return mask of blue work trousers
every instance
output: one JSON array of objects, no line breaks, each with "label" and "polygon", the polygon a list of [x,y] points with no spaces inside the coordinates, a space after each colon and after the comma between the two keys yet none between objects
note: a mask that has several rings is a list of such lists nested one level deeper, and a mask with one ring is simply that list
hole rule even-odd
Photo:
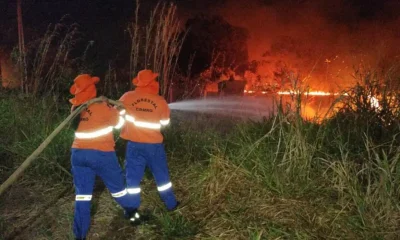
[{"label": "blue work trousers", "polygon": [[127,192],[124,179],[121,168],[118,162],[116,155],[114,151],[108,152],[86,149],[72,149],[71,158],[72,170],[76,196],[75,200],[74,221],[73,230],[76,238],[85,238],[89,229],[91,217],[90,214],[90,207],[95,180],[96,174],[101,178],[115,200],[127,211],[132,211],[134,208],[133,202]]},{"label": "blue work trousers", "polygon": [[167,209],[170,210],[176,207],[177,203],[175,195],[173,191],[172,184],[170,180],[165,149],[162,143],[153,144],[149,143],[140,143],[129,141],[128,140],[126,152],[126,164],[125,171],[126,169],[127,188],[128,194],[132,197],[135,209],[140,207],[140,183],[144,175],[145,169],[147,166],[154,176],[159,194]]}]

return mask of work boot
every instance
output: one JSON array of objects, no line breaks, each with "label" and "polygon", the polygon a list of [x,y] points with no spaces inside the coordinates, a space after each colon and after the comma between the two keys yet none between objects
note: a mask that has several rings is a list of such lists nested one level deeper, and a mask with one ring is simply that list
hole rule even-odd
[{"label": "work boot", "polygon": [[124,218],[126,219],[130,219],[131,213],[132,212],[137,210],[135,210],[130,211],[124,210],[124,211]]},{"label": "work boot", "polygon": [[133,212],[129,220],[132,225],[137,226],[141,224],[141,218],[140,214],[136,211],[134,212]]},{"label": "work boot", "polygon": [[174,208],[167,210],[171,212],[177,210],[180,204],[180,201],[177,201],[177,205],[176,203],[175,207],[172,207]]},{"label": "work boot", "polygon": [[124,217],[129,220],[131,224],[135,226],[140,225],[141,221],[141,217],[137,210],[138,209],[133,209],[135,210],[129,211],[129,212],[125,210],[124,213]]}]

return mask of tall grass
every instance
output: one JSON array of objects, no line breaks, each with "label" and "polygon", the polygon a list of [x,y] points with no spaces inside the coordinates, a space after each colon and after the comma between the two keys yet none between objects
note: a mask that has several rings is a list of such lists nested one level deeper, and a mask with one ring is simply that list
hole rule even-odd
[{"label": "tall grass", "polygon": [[62,90],[68,87],[70,79],[65,79],[66,76],[71,76],[71,64],[72,58],[71,53],[77,45],[80,37],[79,26],[75,23],[70,23],[67,15],[57,24],[50,24],[44,36],[37,41],[37,46],[33,46],[31,49],[29,58],[31,63],[28,75],[29,81],[28,88],[28,92],[34,95],[47,93],[46,94],[51,95],[62,92]]},{"label": "tall grass", "polygon": [[[143,202],[154,207],[157,220],[151,223],[158,226],[155,230],[144,228],[159,238],[180,239],[396,239],[400,232],[400,148],[398,143],[399,127],[394,117],[397,113],[397,104],[388,104],[387,112],[375,109],[368,102],[357,105],[359,101],[369,101],[363,95],[371,89],[370,82],[386,80],[371,74],[373,81],[366,79],[349,92],[349,97],[341,99],[344,107],[331,118],[318,123],[301,118],[301,97],[294,95],[295,112],[278,111],[276,115],[261,122],[242,122],[232,118],[221,118],[211,115],[173,112],[171,126],[164,131],[172,181],[178,197],[183,203],[180,211],[170,214],[156,209],[163,204],[159,202],[152,178],[143,181]],[[1,155],[13,159],[2,166],[2,173],[8,174],[32,151],[67,113],[68,109],[58,107],[48,99],[44,99],[33,107],[28,100],[8,96],[1,99],[2,114],[13,121],[0,120],[2,137],[12,132],[9,138],[1,137]],[[69,149],[73,136],[71,131],[64,131],[30,169],[28,175],[32,182],[47,180],[72,183],[68,173],[69,163]],[[387,132],[385,136],[377,135],[376,131],[371,131],[371,127],[379,127]],[[375,119],[391,119],[389,125],[382,121],[371,121]],[[377,84],[378,92],[383,93],[384,84]],[[122,238],[134,233],[127,232]],[[100,217],[107,218],[99,211]],[[119,155],[123,159],[123,150]]]},{"label": "tall grass", "polygon": [[[69,113],[67,105],[54,102],[54,99],[50,97],[38,100],[31,96],[27,97],[19,95],[2,95],[0,107],[0,112],[4,117],[1,122],[1,138],[3,139],[0,143],[1,154],[5,157],[1,167],[5,169],[3,177],[7,177],[13,170],[17,168],[21,162],[32,153]],[[63,131],[39,157],[31,168],[28,169],[27,174],[28,178],[36,179],[41,178],[46,181],[62,182],[64,181],[69,182],[71,178],[69,163],[69,151],[73,138],[73,132],[68,129]],[[35,102],[35,107],[31,107],[33,102]]]},{"label": "tall grass", "polygon": [[177,17],[177,10],[176,5],[159,2],[152,11],[146,24],[139,23],[139,0],[136,1],[135,20],[129,24],[128,29],[131,39],[131,52],[130,64],[131,78],[136,76],[137,72],[144,68],[153,70],[155,72],[159,73],[160,93],[167,98],[169,93],[168,90],[175,76],[178,58],[185,35],[181,30],[179,21]]},{"label": "tall grass", "polygon": [[[83,40],[79,25],[71,20],[70,16],[66,15],[58,23],[49,25],[43,36],[29,42],[26,46],[26,50],[24,56],[26,63],[23,74],[26,78],[22,84],[23,93],[27,95],[44,96],[67,95],[69,86],[72,79],[81,71],[90,73],[90,69],[87,65],[86,55],[93,42],[89,42],[81,57],[77,50],[83,47]],[[19,58],[20,53],[14,50],[11,56],[12,60]]]},{"label": "tall grass", "polygon": [[117,81],[117,70],[113,63],[113,62],[110,61],[105,75],[103,88],[103,95],[105,95],[109,97],[110,98],[115,98],[119,97],[121,87],[119,85]]},{"label": "tall grass", "polygon": [[[319,211],[313,218],[305,219],[312,209],[305,207],[301,221],[312,222],[312,232],[303,225],[289,224],[292,229],[301,229],[299,233],[288,231],[286,236],[300,235],[306,238],[359,238],[363,239],[378,238],[392,239],[400,233],[400,211],[399,162],[400,150],[398,146],[399,126],[397,118],[398,108],[396,93],[389,88],[387,76],[382,77],[372,72],[362,77],[358,85],[348,91],[348,96],[340,98],[342,108],[329,119],[321,122],[306,121],[301,118],[301,90],[293,95],[294,105],[294,112],[278,111],[277,115],[262,122],[254,123],[230,124],[231,129],[228,134],[214,136],[209,140],[210,133],[199,134],[191,127],[195,125],[200,128],[204,124],[214,131],[220,130],[215,122],[207,118],[193,117],[193,123],[186,118],[186,122],[177,127],[185,129],[166,136],[172,147],[174,155],[191,156],[193,146],[200,159],[208,160],[208,169],[202,176],[204,193],[200,196],[213,206],[220,205],[212,214],[221,216],[232,207],[226,197],[234,193],[244,192],[237,184],[260,191],[259,184],[275,196],[286,199],[295,199],[300,202],[307,201],[310,205],[321,204]],[[379,109],[371,103],[371,96],[377,97],[381,103]],[[251,199],[258,208],[262,206],[263,199]],[[240,195],[243,199],[244,208],[249,208],[245,195]],[[247,222],[250,216],[239,215],[242,222]],[[258,236],[260,230],[251,233],[252,238]],[[189,136],[195,136],[192,141],[186,141]],[[235,226],[235,216],[229,219]],[[313,223],[315,217],[323,222]],[[293,220],[296,213],[290,213]],[[265,228],[267,236],[272,236]],[[220,120],[226,124],[225,118]],[[274,220],[283,223],[278,218]],[[251,179],[249,183],[247,177]]]},{"label": "tall grass", "polygon": [[383,229],[389,233],[395,233],[399,231],[400,216],[398,200],[400,196],[399,179],[399,148],[391,143],[389,147],[394,147],[395,154],[390,158],[385,151],[381,152],[377,151],[377,147],[368,138],[364,138],[365,143],[364,147],[367,157],[362,164],[358,164],[351,159],[347,159],[348,154],[345,152],[341,161],[333,161],[327,164],[328,168],[325,175],[330,181],[331,186],[337,191],[340,203],[343,207],[348,206],[358,217],[357,227],[364,229],[370,229],[375,232],[379,232]]}]

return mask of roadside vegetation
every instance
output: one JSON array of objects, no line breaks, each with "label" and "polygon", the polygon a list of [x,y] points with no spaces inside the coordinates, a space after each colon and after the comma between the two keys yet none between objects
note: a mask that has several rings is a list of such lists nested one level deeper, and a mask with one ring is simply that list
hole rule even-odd
[{"label": "roadside vegetation", "polygon": [[[398,68],[392,68],[384,74],[378,71],[355,72],[358,84],[336,99],[326,120],[303,119],[301,115],[302,97],[293,94],[292,106],[280,105],[275,115],[258,122],[240,120],[235,117],[173,111],[171,123],[164,132],[170,172],[176,194],[183,205],[175,212],[166,212],[160,200],[151,174],[146,174],[143,184],[143,210],[151,216],[149,222],[136,228],[122,218],[122,212],[100,180],[96,185],[92,207],[92,224],[88,239],[350,239],[397,239],[400,234],[400,122],[400,97],[397,93],[399,78]],[[92,46],[90,41],[76,59],[71,57],[80,36],[79,27],[73,22],[63,22],[50,27],[42,38],[31,44],[32,48],[27,53],[27,80],[22,90],[0,89],[0,182],[4,182],[13,172],[69,114],[68,90],[73,78],[80,72],[92,73],[94,64],[88,56]],[[71,128],[62,131],[16,183],[0,197],[0,239],[73,239],[72,229],[74,194],[70,165],[70,149],[74,136]],[[98,87],[100,93],[114,99],[130,88],[128,80],[144,67],[153,67],[160,73],[161,91],[166,97],[173,80],[180,78],[179,84],[188,83],[182,96],[189,96],[197,82],[190,82],[190,74],[181,77],[177,69],[179,55],[186,33],[179,32],[175,6],[158,4],[146,24],[141,24],[137,17],[127,28],[130,38],[128,79],[120,78],[118,66],[110,65]],[[120,162],[124,163],[125,143],[116,133],[117,152]],[[379,99],[379,107],[373,104],[372,95]],[[13,51],[14,57],[18,59],[18,51]],[[169,35],[165,33],[165,29],[172,29]]]},{"label": "roadside vegetation", "polygon": [[[135,229],[122,219],[122,213],[105,188],[99,183],[96,189],[96,199],[93,203],[93,223],[89,239],[128,239],[132,237],[156,239],[387,239],[395,239],[400,230],[399,199],[400,152],[397,97],[381,99],[381,109],[373,108],[368,99],[364,97],[367,91],[379,91],[383,97],[385,91],[373,76],[365,75],[367,81],[348,92],[349,96],[341,100],[343,107],[331,118],[319,123],[303,120],[297,112],[279,113],[261,122],[243,122],[230,117],[180,112],[173,112],[173,120],[165,132],[166,144],[173,183],[178,197],[183,201],[182,207],[174,213],[166,213],[159,199],[150,173],[144,180],[143,209],[153,216],[149,223]],[[70,128],[62,132],[13,187],[0,198],[2,237],[6,239],[13,235],[17,239],[72,239],[70,228],[73,214],[73,189],[69,167],[69,150],[74,135]],[[68,105],[49,98],[41,98],[2,92],[1,97],[1,181],[5,180],[12,172],[68,114]],[[124,157],[124,142],[117,139],[118,153],[122,164]]]}]

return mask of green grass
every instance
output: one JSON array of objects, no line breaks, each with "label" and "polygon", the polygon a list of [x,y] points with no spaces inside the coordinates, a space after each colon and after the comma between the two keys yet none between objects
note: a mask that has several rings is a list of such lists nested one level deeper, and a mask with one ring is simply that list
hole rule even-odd
[{"label": "green grass", "polygon": [[198,230],[196,229],[198,228],[196,224],[189,221],[179,214],[175,214],[163,213],[158,216],[158,218],[162,231],[161,231],[164,239],[190,239],[197,234]]},{"label": "green grass", "polygon": [[[33,152],[58,125],[61,121],[69,115],[68,106],[64,104],[60,105],[51,98],[40,99],[27,96],[13,95],[2,96],[0,104],[0,112],[4,118],[2,117],[1,124],[2,128],[1,132],[2,140],[0,143],[1,154],[7,157],[4,166],[5,169],[14,168]],[[33,176],[56,182],[71,181],[71,176],[69,166],[69,151],[73,138],[73,133],[71,129],[66,129],[60,133],[52,143],[44,151],[35,162],[27,171],[28,176]]]},{"label": "green grass", "polygon": [[[97,199],[93,206],[94,214],[90,235],[95,239],[128,239],[134,237],[138,239],[395,239],[400,233],[400,163],[400,150],[397,137],[400,132],[398,127],[380,125],[382,131],[390,129],[391,134],[377,135],[376,131],[369,131],[373,125],[364,126],[352,112],[342,112],[332,119],[321,124],[304,121],[289,115],[281,115],[263,122],[240,122],[233,119],[197,114],[173,113],[173,121],[165,131],[165,142],[168,155],[171,177],[177,197],[182,201],[182,207],[174,213],[166,212],[158,196],[152,176],[147,174],[143,182],[142,207],[150,208],[156,219],[136,229],[131,227],[120,218],[121,210],[106,191],[95,194]],[[56,197],[63,187],[71,186],[69,151],[73,138],[72,130],[65,130],[59,135],[30,167],[22,178],[2,197],[0,227],[8,235],[16,225],[26,225],[29,221],[23,218],[33,209],[38,212],[44,206],[40,203]],[[57,104],[51,99],[33,99],[10,94],[1,96],[0,109],[4,117],[0,119],[1,129],[0,155],[6,157],[0,164],[2,179],[9,175],[69,113],[67,104],[61,102]],[[19,236],[36,236],[41,239],[64,239],[71,236],[73,192],[62,197],[35,221],[34,226],[21,232]],[[31,202],[17,201],[20,189],[29,191]],[[123,140],[117,142],[117,151],[122,163],[124,156]]]}]

